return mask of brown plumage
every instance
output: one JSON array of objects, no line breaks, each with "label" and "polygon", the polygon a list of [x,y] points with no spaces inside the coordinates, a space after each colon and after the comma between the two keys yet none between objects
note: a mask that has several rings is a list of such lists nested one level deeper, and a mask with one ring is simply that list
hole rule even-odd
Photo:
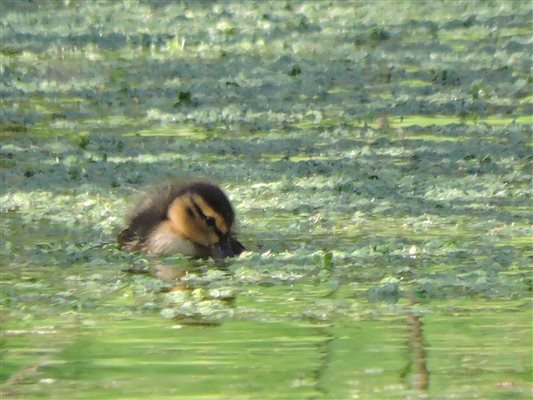
[{"label": "brown plumage", "polygon": [[118,234],[118,241],[122,248],[132,251],[142,251],[163,254],[182,253],[190,256],[219,258],[237,255],[244,251],[244,246],[235,238],[234,225],[235,214],[230,202],[222,190],[216,185],[204,181],[194,180],[189,182],[174,183],[160,187],[148,193],[128,217],[127,227]]}]

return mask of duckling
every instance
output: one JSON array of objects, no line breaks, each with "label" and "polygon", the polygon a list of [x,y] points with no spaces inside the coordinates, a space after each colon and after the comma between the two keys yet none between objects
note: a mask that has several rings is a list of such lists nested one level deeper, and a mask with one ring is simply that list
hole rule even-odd
[{"label": "duckling", "polygon": [[118,242],[122,248],[132,251],[142,251],[161,254],[181,253],[189,256],[221,258],[234,256],[239,254],[246,249],[235,237],[234,226],[235,215],[230,202],[222,190],[214,184],[198,180],[194,180],[186,182],[179,182],[160,187],[153,191],[148,193],[128,217],[127,227],[118,234]]}]

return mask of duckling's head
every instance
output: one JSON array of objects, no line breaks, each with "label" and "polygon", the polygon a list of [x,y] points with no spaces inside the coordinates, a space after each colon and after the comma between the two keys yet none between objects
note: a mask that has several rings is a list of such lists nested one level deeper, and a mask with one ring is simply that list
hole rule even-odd
[{"label": "duckling's head", "polygon": [[194,182],[181,188],[167,208],[167,216],[171,229],[194,244],[206,247],[214,258],[230,257],[236,255],[231,234],[234,221],[234,212],[228,199],[222,190],[213,184],[202,182]]}]

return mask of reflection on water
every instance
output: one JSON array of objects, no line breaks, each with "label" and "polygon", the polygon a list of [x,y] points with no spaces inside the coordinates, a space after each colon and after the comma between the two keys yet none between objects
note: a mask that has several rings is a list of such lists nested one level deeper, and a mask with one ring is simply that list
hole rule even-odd
[{"label": "reflection on water", "polygon": [[407,371],[410,375],[410,387],[423,392],[427,391],[429,387],[429,372],[426,363],[426,348],[423,333],[423,324],[420,317],[412,313],[408,313],[406,320],[409,328],[409,339],[408,343],[409,355],[409,362]]},{"label": "reflection on water", "polygon": [[411,371],[412,376],[411,384],[414,389],[425,391],[429,389],[429,372],[426,365],[426,351],[424,343],[423,325],[419,316],[409,313],[407,316],[407,322],[411,329],[409,337],[409,349]]},{"label": "reflection on water", "polygon": [[154,277],[163,281],[172,281],[177,280],[185,276],[189,269],[185,266],[180,265],[164,264],[157,263],[153,267],[151,272]]},{"label": "reflection on water", "polygon": [[[22,395],[26,398],[46,395],[52,398],[65,398],[74,393],[84,393],[78,398],[106,398],[117,397],[138,398],[186,396],[195,399],[221,395],[225,398],[248,398],[250,392],[261,399],[300,398],[331,399],[368,398],[463,398],[475,395],[479,398],[527,398],[529,391],[531,319],[529,314],[515,309],[497,309],[495,303],[486,302],[485,308],[466,308],[438,311],[423,315],[417,312],[391,312],[354,320],[305,321],[299,312],[298,300],[291,297],[298,291],[309,306],[309,293],[302,292],[305,286],[289,288],[272,286],[253,289],[262,291],[261,298],[252,299],[243,294],[228,305],[238,311],[233,320],[211,325],[185,325],[182,319],[165,320],[152,312],[138,314],[113,313],[111,308],[34,316],[30,319],[8,319],[3,321],[3,394],[5,398]],[[284,303],[280,304],[280,288],[288,292]],[[257,314],[257,307],[262,307],[262,314]]]}]

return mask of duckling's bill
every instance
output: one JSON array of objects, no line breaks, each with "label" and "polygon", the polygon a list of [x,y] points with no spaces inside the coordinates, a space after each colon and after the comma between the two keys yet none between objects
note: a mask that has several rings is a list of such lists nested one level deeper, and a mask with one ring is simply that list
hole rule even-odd
[{"label": "duckling's bill", "polygon": [[225,235],[227,236],[222,237],[218,243],[212,248],[212,254],[213,258],[219,258],[232,257],[236,255],[232,248],[231,241],[231,239],[229,235]]}]

